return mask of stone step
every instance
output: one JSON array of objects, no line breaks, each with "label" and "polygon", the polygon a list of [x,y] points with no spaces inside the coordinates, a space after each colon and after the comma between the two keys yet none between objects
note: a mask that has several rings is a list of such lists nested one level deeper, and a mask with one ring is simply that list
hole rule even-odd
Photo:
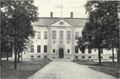
[{"label": "stone step", "polygon": [[68,62],[73,60],[71,59],[53,59],[53,61],[59,61],[57,62],[62,61],[66,61],[67,62],[68,60]]}]

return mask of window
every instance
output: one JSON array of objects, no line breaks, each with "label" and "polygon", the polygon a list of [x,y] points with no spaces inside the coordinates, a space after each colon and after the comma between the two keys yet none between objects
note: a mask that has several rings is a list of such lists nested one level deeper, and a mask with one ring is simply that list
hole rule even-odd
[{"label": "window", "polygon": [[67,39],[70,40],[70,38],[71,32],[69,31],[67,31]]},{"label": "window", "polygon": [[34,45],[31,45],[31,51],[33,54],[34,50]]},{"label": "window", "polygon": [[63,25],[65,23],[61,21],[61,22],[58,23],[61,25]]},{"label": "window", "polygon": [[52,39],[56,39],[56,31],[52,31]]},{"label": "window", "polygon": [[44,53],[47,53],[47,46],[45,44],[44,49]]},{"label": "window", "polygon": [[41,51],[41,46],[39,44],[37,47],[37,52],[40,53]]},{"label": "window", "polygon": [[37,39],[41,39],[41,32],[39,30],[37,33]]},{"label": "window", "polygon": [[75,46],[75,53],[78,53],[78,46]]},{"label": "window", "polygon": [[37,57],[40,58],[39,54]]},{"label": "window", "polygon": [[76,59],[78,59],[78,56],[75,56]]},{"label": "window", "polygon": [[55,53],[55,49],[53,49],[53,53]]},{"label": "window", "polygon": [[70,49],[68,49],[68,53],[70,53]]},{"label": "window", "polygon": [[75,32],[75,39],[78,39],[79,35],[79,32]]},{"label": "window", "polygon": [[92,51],[91,49],[90,49],[88,49],[88,53],[90,53],[91,55]]},{"label": "window", "polygon": [[47,39],[48,38],[47,31],[44,31],[44,39]]},{"label": "window", "polygon": [[85,52],[84,48],[81,52],[84,54]]},{"label": "window", "polygon": [[60,39],[63,39],[63,31],[60,31]]},{"label": "window", "polygon": [[87,57],[90,59],[91,59],[91,56]]},{"label": "window", "polygon": [[82,56],[82,59],[86,58],[84,57],[86,56]]}]

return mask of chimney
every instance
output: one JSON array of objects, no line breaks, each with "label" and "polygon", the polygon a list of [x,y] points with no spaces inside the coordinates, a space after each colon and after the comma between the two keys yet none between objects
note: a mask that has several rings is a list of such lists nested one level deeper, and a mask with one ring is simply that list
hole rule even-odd
[{"label": "chimney", "polygon": [[73,12],[71,12],[70,18],[73,18]]},{"label": "chimney", "polygon": [[53,18],[53,12],[50,12],[50,17]]}]

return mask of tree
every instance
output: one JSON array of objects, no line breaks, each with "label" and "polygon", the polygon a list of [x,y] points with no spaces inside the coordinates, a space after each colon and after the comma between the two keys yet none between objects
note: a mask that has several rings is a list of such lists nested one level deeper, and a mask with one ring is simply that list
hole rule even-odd
[{"label": "tree", "polygon": [[[1,26],[2,24],[1,29],[2,29],[1,33],[2,37],[1,38],[2,42],[0,43],[5,43],[3,42],[8,43],[5,41],[8,41],[14,49],[15,50],[14,55],[15,53],[15,70],[17,67],[17,54],[19,59],[19,55],[25,48],[25,44],[27,41],[28,39],[29,41],[29,36],[33,37],[34,35],[33,27],[32,27],[31,23],[35,21],[37,21],[37,15],[38,15],[37,11],[37,7],[33,5],[33,1],[29,0],[31,1],[2,1],[4,0],[0,1],[1,3],[1,8],[2,12],[1,13],[2,19]],[[3,44],[2,47],[4,48]],[[7,49],[6,46],[5,49]],[[8,17],[10,16],[11,18]]]},{"label": "tree", "polygon": [[86,24],[82,32],[82,40],[84,41],[83,45],[85,42],[89,42],[88,46],[89,48],[93,48],[94,50],[94,48],[98,49],[99,64],[101,64],[101,51],[103,48],[108,49],[114,48],[118,49],[119,45],[118,47],[119,33],[118,35],[119,31],[118,29],[115,29],[119,27],[119,24],[118,13],[117,9],[118,9],[119,2],[117,1],[88,1],[85,7],[86,7],[86,9],[89,14],[89,20]]}]

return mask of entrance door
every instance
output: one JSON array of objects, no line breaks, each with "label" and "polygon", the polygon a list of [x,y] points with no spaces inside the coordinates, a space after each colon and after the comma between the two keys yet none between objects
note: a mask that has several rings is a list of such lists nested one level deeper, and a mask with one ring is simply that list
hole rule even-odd
[{"label": "entrance door", "polygon": [[59,51],[59,58],[64,58],[64,52],[63,48],[60,48]]}]

